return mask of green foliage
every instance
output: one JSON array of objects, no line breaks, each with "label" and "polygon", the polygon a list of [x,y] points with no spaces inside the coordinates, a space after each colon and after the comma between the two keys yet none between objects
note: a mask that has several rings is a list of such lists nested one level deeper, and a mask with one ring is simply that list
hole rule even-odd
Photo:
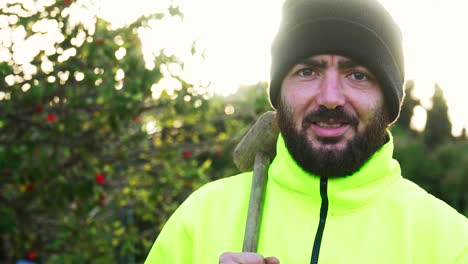
[{"label": "green foliage", "polygon": [[[84,2],[71,3],[72,1],[37,3],[37,10],[30,10],[27,6],[10,0],[1,13],[10,16],[8,29],[26,32],[24,39],[12,39],[13,44],[6,47],[13,58],[0,64],[0,177],[0,227],[2,234],[0,258],[9,263],[22,257],[25,251],[33,251],[40,258],[46,261],[62,263],[112,263],[119,259],[125,262],[144,257],[160,225],[167,217],[168,213],[160,212],[158,203],[164,203],[168,212],[177,206],[173,201],[177,196],[179,201],[184,184],[175,189],[163,188],[159,182],[170,182],[176,174],[191,178],[201,176],[208,166],[199,168],[190,161],[182,161],[180,147],[189,137],[186,132],[168,145],[166,139],[157,141],[158,133],[153,138],[143,129],[148,113],[154,112],[160,122],[155,126],[163,131],[171,131],[178,116],[185,115],[194,124],[201,114],[190,116],[180,110],[186,108],[186,112],[195,111],[194,106],[164,94],[157,100],[153,99],[152,86],[164,77],[160,70],[163,65],[179,62],[174,58],[160,56],[155,59],[156,68],[150,70],[145,65],[137,29],[147,26],[150,19],[163,19],[164,15],[158,14],[142,18],[124,28],[111,31],[108,23],[96,17],[76,22],[71,7],[84,12],[93,9]],[[56,31],[58,38],[37,49],[37,53],[22,61],[14,60],[15,50],[26,40],[45,38],[46,31]],[[206,105],[207,101],[201,94],[194,97]],[[49,23],[44,31],[37,29],[40,23]],[[200,178],[194,184],[209,180]],[[143,221],[142,227],[135,224]],[[189,90],[186,83],[183,90]]]},{"label": "green foliage", "polygon": [[446,101],[442,90],[438,84],[436,83],[434,93],[432,99],[432,108],[427,111],[427,120],[425,129],[424,134],[425,144],[431,148],[449,141],[453,138],[451,133],[452,127],[451,123],[449,119],[447,102]]},{"label": "green foliage", "polygon": [[[21,62],[11,59],[0,64],[0,143],[0,228],[1,232],[0,261],[9,263],[24,257],[24,252],[33,252],[46,263],[130,263],[143,261],[160,229],[180,203],[194,190],[209,181],[237,173],[231,158],[232,150],[245,129],[268,105],[265,95],[266,83],[258,84],[255,93],[225,99],[205,93],[207,88],[187,83],[167,70],[172,63],[182,65],[177,58],[160,55],[154,59],[156,67],[150,69],[146,67],[137,33],[140,28],[148,26],[151,19],[165,19],[163,14],[143,17],[124,28],[111,30],[108,23],[96,17],[86,21],[72,23],[71,5],[82,10],[93,9],[80,3],[56,2],[26,16],[16,14],[26,8],[20,4],[8,4],[6,10],[21,21],[7,25],[13,30],[24,28],[26,39],[44,37],[41,32],[37,32],[35,24],[42,20],[53,21],[48,30],[58,30],[60,37],[26,61]],[[166,87],[163,79],[176,80],[180,85]],[[181,15],[176,8],[170,7],[170,14]],[[8,50],[12,54],[17,43],[13,43]],[[37,69],[28,73],[28,67]]]}]

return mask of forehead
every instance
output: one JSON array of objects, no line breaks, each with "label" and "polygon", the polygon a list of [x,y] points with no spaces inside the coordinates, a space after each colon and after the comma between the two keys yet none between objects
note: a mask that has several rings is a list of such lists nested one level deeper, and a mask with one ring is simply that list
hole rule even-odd
[{"label": "forehead", "polygon": [[343,56],[339,55],[329,54],[323,54],[319,55],[315,55],[308,58],[304,59],[295,65],[307,65],[320,67],[324,67],[337,66],[345,68],[356,67],[360,66],[365,68],[365,67],[356,61],[348,57]]}]

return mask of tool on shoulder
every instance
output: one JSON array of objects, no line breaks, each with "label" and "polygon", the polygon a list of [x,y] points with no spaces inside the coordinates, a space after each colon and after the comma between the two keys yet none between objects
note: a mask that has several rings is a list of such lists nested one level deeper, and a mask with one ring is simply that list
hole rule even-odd
[{"label": "tool on shoulder", "polygon": [[263,114],[246,134],[236,147],[234,151],[234,162],[239,170],[243,172],[253,170],[253,175],[249,205],[243,247],[243,252],[256,252],[257,248],[263,205],[267,179],[267,171],[272,158],[276,155],[276,143],[279,131],[276,119],[276,112],[270,111]]}]

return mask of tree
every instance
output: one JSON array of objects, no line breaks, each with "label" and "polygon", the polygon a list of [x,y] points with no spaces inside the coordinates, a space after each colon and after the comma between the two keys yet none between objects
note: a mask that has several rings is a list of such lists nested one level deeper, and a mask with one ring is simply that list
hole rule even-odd
[{"label": "tree", "polygon": [[[19,32],[20,38],[12,38],[9,45],[3,45],[0,67],[0,231],[0,262],[11,263],[23,257],[55,263],[130,263],[143,261],[161,227],[181,202],[192,192],[206,182],[237,173],[231,153],[247,124],[252,123],[261,107],[256,103],[255,111],[237,106],[240,97],[247,102],[267,102],[257,98],[265,98],[266,84],[259,84],[257,92],[226,99],[210,94],[206,86],[186,82],[170,70],[175,67],[183,68],[183,63],[178,58],[165,56],[163,51],[154,58],[154,68],[147,67],[138,34],[141,29],[150,26],[152,20],[165,19],[169,14],[181,16],[176,7],[168,7],[168,12],[142,17],[122,29],[111,30],[109,24],[89,12],[95,7],[86,2],[61,1],[36,3],[32,6],[11,0],[2,7],[1,20],[8,16],[7,26],[0,23],[2,32]],[[16,58],[29,54],[29,49],[21,50],[22,45],[36,39],[41,40],[46,46],[34,46],[35,51],[22,61]],[[77,20],[76,13],[85,13],[89,15],[85,20]]]},{"label": "tree", "polygon": [[[0,196],[1,262],[13,262],[29,252],[28,256],[54,262],[78,262],[109,263],[121,258],[130,264],[133,255],[143,254],[138,236],[144,231],[132,224],[142,215],[130,206],[139,203],[150,187],[132,191],[141,184],[128,174],[134,172],[134,177],[142,176],[146,164],[139,162],[139,150],[147,146],[148,134],[142,126],[143,113],[163,107],[171,98],[165,92],[161,100],[153,100],[152,87],[162,79],[161,65],[180,62],[174,58],[161,55],[155,58],[156,68],[146,68],[137,31],[146,26],[153,19],[163,19],[166,14],[156,14],[141,18],[124,28],[111,30],[108,23],[95,16],[93,4],[85,1],[32,2],[10,1],[2,4],[1,23],[2,37],[2,57],[0,63]],[[87,15],[80,18],[78,14]]]},{"label": "tree", "polygon": [[406,81],[404,86],[406,96],[405,96],[401,109],[398,121],[397,121],[396,125],[403,129],[410,131],[411,131],[411,122],[413,115],[414,108],[419,105],[420,105],[420,101],[419,99],[415,99],[413,93],[415,85],[414,81],[411,80],[407,80],[409,81]]},{"label": "tree", "polygon": [[456,139],[457,141],[462,142],[468,139],[468,133],[466,128],[464,127],[461,132],[460,134]]},{"label": "tree", "polygon": [[445,142],[450,142],[453,138],[451,133],[452,127],[449,117],[448,112],[448,108],[447,103],[444,97],[443,91],[437,83],[436,83],[434,93],[432,99],[432,108],[427,111],[427,119],[426,126],[424,132],[424,142],[428,147],[432,148]]}]

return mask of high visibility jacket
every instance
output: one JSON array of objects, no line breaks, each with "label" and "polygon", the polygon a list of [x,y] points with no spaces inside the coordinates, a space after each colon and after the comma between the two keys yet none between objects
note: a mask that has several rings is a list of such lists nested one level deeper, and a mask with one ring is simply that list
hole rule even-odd
[{"label": "high visibility jacket", "polygon": [[[348,177],[328,179],[321,179],[302,170],[290,155],[280,134],[277,145],[277,155],[270,166],[259,238],[258,253],[267,256],[276,256],[284,264],[328,263],[391,264],[415,263],[420,264],[446,264],[451,263],[468,264],[468,219],[445,203],[429,194],[412,182],[402,178],[399,163],[393,159],[393,142],[392,138],[357,172]],[[146,260],[145,264],[217,264],[219,257],[225,251],[241,252],[248,207],[252,173],[244,173],[239,175],[211,182],[193,193],[173,214],[156,240]]]}]

